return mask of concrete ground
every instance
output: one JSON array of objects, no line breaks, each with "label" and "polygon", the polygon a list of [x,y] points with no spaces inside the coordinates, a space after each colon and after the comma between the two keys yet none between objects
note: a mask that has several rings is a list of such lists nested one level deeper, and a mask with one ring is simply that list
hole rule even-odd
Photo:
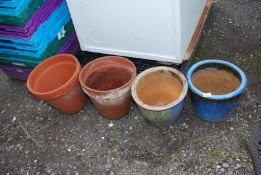
[{"label": "concrete ground", "polygon": [[195,115],[189,98],[187,98],[186,106],[179,120],[167,128],[163,129],[157,129],[144,120],[133,105],[129,115],[119,121],[110,121],[100,116],[89,101],[83,110],[79,114],[72,116],[63,115],[42,101],[37,101],[26,89],[25,82],[9,79],[4,73],[0,72],[0,174],[28,174],[32,175],[39,174],[71,174],[116,174],[196,174],[200,175],[209,174],[253,174],[253,165],[244,144],[244,140],[257,128],[261,126],[261,22],[260,18],[261,10],[261,0],[215,0],[211,14],[192,62],[196,62],[206,58],[210,59],[214,58],[227,60],[239,66],[246,72],[248,79],[248,87],[239,105],[229,119],[221,123],[208,123],[199,119]]}]

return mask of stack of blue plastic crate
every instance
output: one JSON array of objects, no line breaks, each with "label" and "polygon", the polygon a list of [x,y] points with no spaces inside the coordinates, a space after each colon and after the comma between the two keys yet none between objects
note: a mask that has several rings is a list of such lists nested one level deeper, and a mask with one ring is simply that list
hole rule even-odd
[{"label": "stack of blue plastic crate", "polygon": [[26,79],[33,68],[42,61],[47,58],[58,53],[76,53],[79,49],[79,44],[76,36],[67,5],[65,0],[0,0],[0,68],[13,78]]}]

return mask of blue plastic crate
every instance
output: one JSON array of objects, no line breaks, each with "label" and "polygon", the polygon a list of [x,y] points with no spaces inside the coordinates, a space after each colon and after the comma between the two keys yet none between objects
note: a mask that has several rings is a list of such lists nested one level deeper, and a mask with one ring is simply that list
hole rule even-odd
[{"label": "blue plastic crate", "polygon": [[[0,24],[15,26],[24,26],[26,22],[30,19],[33,14],[38,11],[38,9],[47,1],[45,0],[29,0],[31,1],[27,4],[23,4],[21,7],[18,2],[16,7],[9,8],[5,7],[1,7],[0,5]],[[21,9],[18,12],[17,8]],[[1,0],[0,1],[1,3]]]},{"label": "blue plastic crate", "polygon": [[23,3],[23,0],[0,0],[0,7],[7,8],[13,8],[17,7],[20,3]]},{"label": "blue plastic crate", "polygon": [[19,54],[27,56],[32,56],[39,55],[34,52],[41,53],[46,48],[49,42],[53,40],[64,25],[70,20],[70,16],[69,12],[67,8],[63,7],[66,7],[65,1],[45,22],[35,33],[32,38],[32,40],[27,40],[12,38],[4,37],[0,37],[0,51],[4,53],[8,53]]},{"label": "blue plastic crate", "polygon": [[29,62],[29,63],[33,62],[34,63],[36,61],[38,63],[42,61],[44,59],[50,56],[50,54],[54,54],[59,50],[62,48],[62,47],[74,33],[74,29],[71,19],[65,26],[64,24],[64,29],[66,32],[64,35],[64,37],[60,39],[56,36],[45,48],[44,50],[41,50],[37,52],[35,52],[33,56],[27,56],[19,54],[6,53],[0,52],[0,62],[11,64],[14,62],[19,64],[20,63]]},{"label": "blue plastic crate", "polygon": [[70,18],[69,10],[65,1],[63,1],[60,5],[46,21],[38,27],[37,31],[31,36],[33,37],[26,39],[28,40],[17,38],[13,38],[5,36],[0,36],[0,41],[2,46],[11,46],[9,47],[16,46],[11,44],[16,44],[29,45],[31,46],[38,43],[38,42],[52,34],[47,30],[52,30],[53,26],[58,26],[58,28],[61,28],[61,26],[59,27],[58,25],[59,22],[63,20],[68,20],[68,16]]},{"label": "blue plastic crate", "polygon": [[26,9],[31,0],[20,0],[18,1],[1,1],[0,4],[0,13],[1,15],[12,16],[19,16],[19,15],[22,11]]},{"label": "blue plastic crate", "polygon": [[[33,46],[32,46],[26,50],[25,47],[24,47],[20,46],[22,49],[18,49],[17,47],[10,48],[6,47],[4,49],[1,45],[0,47],[0,51],[4,54],[14,54],[31,57],[36,58],[38,58],[45,50],[48,45],[57,35],[60,31],[63,26],[68,22],[69,22],[70,18],[68,16],[68,18],[61,23],[60,23],[58,27],[56,27],[54,31],[53,29],[52,32],[53,34],[47,37],[39,42],[39,45]],[[31,46],[26,46],[26,47],[30,47]]]},{"label": "blue plastic crate", "polygon": [[[0,55],[0,64],[7,64],[11,65],[27,67],[31,67],[32,68],[41,63],[41,61],[47,58],[52,55],[49,54],[48,56],[42,57],[38,59],[32,60],[24,58],[15,57],[10,57],[8,58]],[[66,53],[75,54],[78,50],[79,52],[79,44],[77,40],[76,34],[74,31],[69,37],[68,39],[63,42],[63,46],[59,48],[58,52],[56,53]]]}]

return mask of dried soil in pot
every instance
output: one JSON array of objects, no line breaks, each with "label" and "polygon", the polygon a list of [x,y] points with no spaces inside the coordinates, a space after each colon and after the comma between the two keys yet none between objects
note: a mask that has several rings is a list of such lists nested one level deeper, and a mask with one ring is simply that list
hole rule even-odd
[{"label": "dried soil in pot", "polygon": [[205,93],[210,93],[214,95],[224,95],[232,92],[239,88],[239,87],[241,83],[239,79],[231,73],[228,71],[224,70],[210,69],[206,69],[208,70],[204,70],[196,72],[192,77],[192,82],[195,87],[201,91]]}]

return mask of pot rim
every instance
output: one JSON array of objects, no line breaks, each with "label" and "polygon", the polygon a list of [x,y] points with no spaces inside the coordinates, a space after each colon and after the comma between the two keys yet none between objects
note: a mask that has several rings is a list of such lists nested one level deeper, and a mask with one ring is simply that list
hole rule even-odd
[{"label": "pot rim", "polygon": [[[146,70],[139,74],[132,85],[131,89],[131,93],[134,100],[139,106],[148,110],[155,111],[160,111],[167,110],[178,104],[186,97],[188,89],[188,84],[186,79],[184,75],[179,71],[173,68],[164,66],[156,66],[158,67],[153,67]],[[158,71],[161,70],[165,70],[170,71],[177,75],[182,83],[182,91],[179,97],[174,101],[164,106],[153,106],[146,104],[142,101],[140,99],[137,94],[136,89],[137,86],[141,78],[154,72]]]},{"label": "pot rim", "polygon": [[[223,100],[231,98],[236,96],[240,94],[246,89],[247,83],[247,79],[245,73],[237,66],[227,61],[221,60],[205,60],[197,63],[192,66],[187,73],[187,77],[189,88],[195,93],[203,98],[215,100]],[[193,84],[191,79],[194,72],[200,66],[209,64],[211,63],[216,63],[216,64],[228,66],[234,70],[238,72],[241,78],[241,83],[239,87],[234,91],[230,93],[223,95],[210,95],[203,92],[196,88]]]},{"label": "pot rim", "polygon": [[[72,82],[74,85],[74,80],[77,79],[78,79],[78,75],[80,71],[81,67],[80,64],[75,56],[71,54],[57,54],[45,60],[35,67],[31,73],[30,74],[27,81],[27,87],[31,93],[36,95],[38,97],[42,98],[42,100],[48,100],[56,98],[60,96],[62,96],[68,93],[68,91],[72,89],[74,86],[73,87]],[[49,62],[52,62],[53,59],[61,59],[61,62],[58,63],[62,63],[64,61],[60,58],[65,56],[68,57],[74,61],[75,65],[75,69],[73,74],[64,84],[57,88],[53,90],[46,92],[38,92],[34,90],[32,86],[33,84],[31,81],[31,77],[38,69],[39,68],[43,66]]]},{"label": "pot rim", "polygon": [[[115,92],[115,90],[118,90],[123,89],[127,87],[135,80],[137,72],[136,67],[133,62],[128,59],[124,57],[118,56],[102,56],[104,57],[100,57],[90,62],[83,67],[79,75],[79,80],[81,85],[84,89],[85,92],[87,90],[93,93],[104,94],[104,93],[109,94],[113,92]],[[83,81],[82,75],[84,71],[87,67],[92,65],[94,63],[101,60],[112,58],[112,57],[118,59],[124,60],[130,64],[132,69],[133,69],[133,72],[131,76],[130,80],[123,85],[117,88],[105,91],[93,89],[85,85],[85,83]],[[89,93],[87,94],[95,98],[99,98],[96,96],[94,96]],[[115,67],[117,67],[116,65]]]}]

